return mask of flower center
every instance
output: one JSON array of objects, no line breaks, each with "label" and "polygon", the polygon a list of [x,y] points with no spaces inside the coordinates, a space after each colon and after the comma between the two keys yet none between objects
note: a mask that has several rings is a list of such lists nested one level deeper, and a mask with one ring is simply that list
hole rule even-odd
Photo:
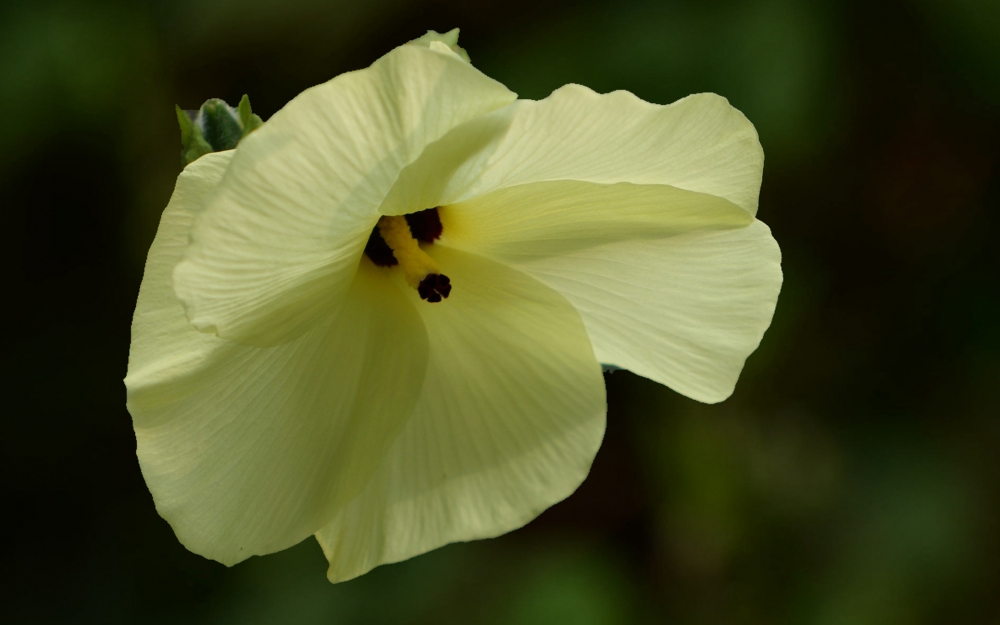
[{"label": "flower center", "polygon": [[398,265],[402,270],[408,284],[417,290],[421,298],[429,302],[439,302],[450,294],[451,286],[449,278],[441,273],[434,260],[420,248],[418,241],[431,243],[441,235],[442,227],[437,209],[432,208],[403,216],[382,216],[373,230],[365,247],[365,253],[376,265],[386,267]]}]

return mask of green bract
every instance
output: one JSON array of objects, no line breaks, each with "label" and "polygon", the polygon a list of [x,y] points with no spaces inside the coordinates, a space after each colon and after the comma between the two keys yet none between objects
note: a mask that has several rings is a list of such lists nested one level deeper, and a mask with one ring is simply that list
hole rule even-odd
[{"label": "green bract", "polygon": [[244,95],[237,109],[230,108],[222,99],[211,99],[205,102],[198,111],[191,111],[190,115],[179,107],[175,107],[181,133],[182,147],[182,164],[186,166],[202,156],[209,153],[234,149],[242,139],[262,124],[261,118],[252,112],[248,96]]},{"label": "green bract", "polygon": [[[779,248],[755,214],[764,158],[753,126],[722,97],[702,93],[663,107],[622,92],[601,95],[571,84],[540,101],[525,101],[477,70],[438,36],[401,46],[361,71],[347,73],[301,94],[232,150],[204,155],[182,171],[151,248],[137,305],[126,385],[142,470],[160,513],[190,550],[227,564],[289,547],[315,534],[330,561],[329,578],[337,582],[452,542],[495,536],[516,529],[574,491],[586,476],[603,437],[606,407],[601,362],[632,370],[702,402],[718,402],[731,394],[746,357],[755,349],[770,322],[781,283]],[[438,206],[442,237],[413,249],[451,279],[451,296],[437,303],[422,300],[399,266],[377,266],[363,251],[382,216],[405,215]]]}]

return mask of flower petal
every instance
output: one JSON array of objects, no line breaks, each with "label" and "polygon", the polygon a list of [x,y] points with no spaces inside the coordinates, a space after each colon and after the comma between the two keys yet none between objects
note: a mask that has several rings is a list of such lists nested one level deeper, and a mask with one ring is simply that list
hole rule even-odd
[{"label": "flower petal", "polygon": [[152,246],[138,300],[126,384],[142,471],[161,515],[170,522],[182,543],[193,551],[228,564],[290,546],[318,530],[365,485],[403,425],[419,395],[427,360],[426,331],[412,304],[383,271],[364,260],[342,303],[299,338],[276,347],[258,348],[225,340],[193,329],[171,287],[170,274],[183,255],[192,222],[218,182],[232,153],[207,154],[183,171]]},{"label": "flower petal", "polygon": [[423,391],[411,417],[369,486],[316,535],[330,562],[329,579],[339,581],[355,577],[380,564],[402,560],[448,543],[495,536],[524,525],[546,508],[571,494],[586,476],[603,436],[606,406],[602,375],[577,312],[557,293],[520,272],[476,256],[437,245],[427,248],[455,287],[446,301],[417,306],[426,326],[432,350]]},{"label": "flower petal", "polygon": [[754,350],[770,321],[781,282],[780,252],[765,225],[754,222],[764,157],[753,125],[723,98],[712,94],[693,95],[667,106],[652,105],[624,92],[599,95],[578,85],[568,85],[540,102],[521,101],[459,127],[429,147],[418,161],[404,169],[386,204],[437,204],[444,225],[443,242],[517,267],[559,290],[580,310],[600,361],[630,369],[702,401],[716,402],[730,395],[746,357]]},{"label": "flower petal", "polygon": [[599,360],[658,381],[693,399],[710,403],[721,401],[731,395],[746,358],[756,349],[772,318],[781,284],[780,250],[766,225],[757,220],[745,228],[697,231],[662,239],[626,241],[554,255],[539,249],[534,257],[523,255],[509,262],[565,295],[582,316]]},{"label": "flower petal", "polygon": [[368,235],[379,217],[379,207],[403,167],[415,160],[427,144],[436,141],[455,126],[509,104],[517,96],[458,57],[443,44],[435,42],[429,47],[404,44],[365,69],[348,73],[302,93],[241,143],[216,195],[191,230],[192,243],[174,274],[174,289],[193,325],[204,332],[214,332],[220,337],[263,346],[278,344],[300,335],[340,302],[350,285]]},{"label": "flower petal", "polygon": [[556,255],[619,241],[659,239],[687,232],[740,228],[751,224],[753,217],[731,202],[715,196],[683,190],[668,185],[640,185],[625,183],[607,185],[569,180],[532,183],[499,189],[480,197],[439,208],[445,242],[449,245],[488,256],[502,262],[517,262],[522,256],[534,260],[540,255]]},{"label": "flower petal", "polygon": [[764,156],[754,126],[723,97],[712,94],[696,94],[665,106],[648,103],[625,91],[600,95],[580,85],[566,85],[540,101],[522,101],[466,123],[427,148],[423,156],[401,173],[397,187],[390,195],[391,205],[413,204],[431,206],[461,202],[502,188],[545,181],[572,180],[603,184],[628,183],[646,185],[666,185],[727,200],[751,214],[756,214]]}]

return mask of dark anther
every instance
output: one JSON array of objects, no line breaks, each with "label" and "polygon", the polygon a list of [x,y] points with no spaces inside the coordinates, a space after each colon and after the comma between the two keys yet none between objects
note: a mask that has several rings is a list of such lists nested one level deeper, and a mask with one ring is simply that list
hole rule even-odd
[{"label": "dark anther", "polygon": [[430,208],[404,216],[410,228],[411,234],[416,240],[427,243],[432,243],[442,235],[443,228],[437,208]]},{"label": "dark anther", "polygon": [[384,267],[393,266],[399,264],[392,250],[382,237],[377,224],[373,229],[365,248],[364,252],[375,265]]},{"label": "dark anther", "polygon": [[438,302],[449,296],[451,289],[450,279],[446,275],[440,274],[428,274],[420,283],[417,290],[421,298],[431,303]]}]

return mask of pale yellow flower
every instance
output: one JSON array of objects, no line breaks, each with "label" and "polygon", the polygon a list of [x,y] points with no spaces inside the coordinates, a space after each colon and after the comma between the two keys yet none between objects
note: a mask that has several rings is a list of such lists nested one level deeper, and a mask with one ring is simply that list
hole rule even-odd
[{"label": "pale yellow flower", "polygon": [[[717,402],[730,395],[743,365],[769,325],[781,283],[780,252],[766,225],[754,219],[764,158],[753,126],[722,97],[703,93],[660,107],[622,91],[603,95],[569,84],[542,101],[525,101],[474,68],[448,44],[431,37],[397,48],[366,69],[346,74],[302,93],[234,149],[202,156],[181,173],[151,249],[134,319],[127,385],[142,471],[159,510],[186,548],[229,565],[288,547],[315,533],[330,563],[329,578],[336,582],[453,542],[495,536],[516,529],[573,492],[586,476],[603,437],[606,407],[601,362],[629,369],[700,401]],[[441,223],[440,237],[419,229],[434,224],[435,211]],[[395,266],[374,250],[392,248]]]}]

